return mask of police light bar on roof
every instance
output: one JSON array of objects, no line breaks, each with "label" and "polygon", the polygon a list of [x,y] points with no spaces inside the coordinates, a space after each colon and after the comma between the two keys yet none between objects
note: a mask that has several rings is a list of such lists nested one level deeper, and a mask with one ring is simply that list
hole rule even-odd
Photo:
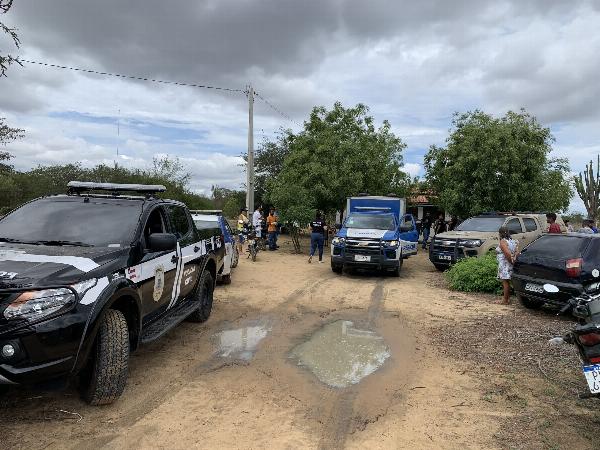
[{"label": "police light bar on roof", "polygon": [[72,181],[67,184],[69,194],[70,193],[78,193],[86,191],[98,191],[121,192],[133,192],[145,194],[153,194],[159,192],[166,192],[166,187],[162,185],[125,184],[107,183],[86,182],[76,181]]},{"label": "police light bar on roof", "polygon": [[356,210],[375,211],[391,211],[391,208],[389,207],[368,207],[359,206],[355,207]]},{"label": "police light bar on roof", "polygon": [[190,213],[193,214],[197,214],[216,215],[222,215],[222,210],[190,210]]}]

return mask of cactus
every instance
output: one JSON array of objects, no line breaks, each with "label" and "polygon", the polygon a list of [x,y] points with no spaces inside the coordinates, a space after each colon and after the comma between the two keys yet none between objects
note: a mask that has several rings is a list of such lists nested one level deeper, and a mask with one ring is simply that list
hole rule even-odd
[{"label": "cactus", "polygon": [[596,220],[600,214],[599,207],[600,209],[600,155],[598,155],[596,175],[594,174],[593,161],[590,162],[586,167],[583,173],[579,173],[579,175],[574,177],[575,186],[578,194],[584,203],[587,212],[590,219]]}]

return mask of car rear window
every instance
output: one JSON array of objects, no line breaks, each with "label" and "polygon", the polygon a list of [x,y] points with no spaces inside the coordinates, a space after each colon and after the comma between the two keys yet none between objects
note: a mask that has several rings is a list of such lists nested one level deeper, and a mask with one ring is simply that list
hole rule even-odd
[{"label": "car rear window", "polygon": [[547,235],[538,239],[528,246],[525,251],[529,256],[534,255],[539,255],[547,258],[554,259],[564,260],[572,258],[577,258],[582,256],[590,242],[590,238],[575,236]]}]

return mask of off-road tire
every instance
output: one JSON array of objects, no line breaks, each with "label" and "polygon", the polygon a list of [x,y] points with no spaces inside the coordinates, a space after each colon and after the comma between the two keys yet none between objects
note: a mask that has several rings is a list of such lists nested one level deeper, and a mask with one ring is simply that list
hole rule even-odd
[{"label": "off-road tire", "polygon": [[434,264],[435,267],[438,271],[443,272],[449,268],[450,267],[445,265],[439,264]]},{"label": "off-road tire", "polygon": [[200,302],[200,307],[188,316],[188,320],[193,322],[202,323],[206,321],[210,317],[213,301],[214,284],[212,276],[209,271],[204,270],[194,294],[195,298],[194,301]]},{"label": "off-road tire", "polygon": [[233,253],[231,265],[231,268],[236,268],[239,263],[239,252],[237,248],[238,247],[235,247]]},{"label": "off-road tire", "polygon": [[113,402],[120,397],[125,388],[128,376],[128,365],[130,349],[128,325],[124,315],[121,311],[111,309],[104,314],[94,345],[94,352],[83,388],[82,395],[85,401],[92,405],[105,405]]},{"label": "off-road tire", "polygon": [[343,272],[343,265],[333,264],[332,262],[331,267],[332,271],[337,274],[342,274]]},{"label": "off-road tire", "polygon": [[398,266],[392,270],[391,274],[395,277],[399,277],[400,276],[403,263],[403,259],[401,258],[400,258]]},{"label": "off-road tire", "polygon": [[523,294],[516,294],[517,298],[525,308],[532,309],[537,309],[541,308],[544,304],[544,302],[536,299],[532,299],[522,295]]},{"label": "off-road tire", "polygon": [[220,282],[221,280],[221,284],[226,285],[232,284],[231,283],[231,274],[226,274],[228,275],[221,275]]}]

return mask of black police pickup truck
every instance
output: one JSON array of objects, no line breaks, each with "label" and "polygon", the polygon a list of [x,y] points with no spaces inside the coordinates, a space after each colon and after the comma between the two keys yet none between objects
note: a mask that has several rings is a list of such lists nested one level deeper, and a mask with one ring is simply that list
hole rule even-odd
[{"label": "black police pickup truck", "polygon": [[163,186],[131,185],[79,182],[69,182],[67,195],[48,196],[27,203],[0,219],[0,384],[25,384],[78,375],[84,400],[96,405],[110,403],[121,395],[126,385],[129,354],[141,345],[157,339],[185,319],[200,322],[207,321],[211,311],[216,271],[215,250],[223,246],[220,236],[204,236],[197,230],[185,205],[180,202],[156,198],[156,193],[166,191]]}]

